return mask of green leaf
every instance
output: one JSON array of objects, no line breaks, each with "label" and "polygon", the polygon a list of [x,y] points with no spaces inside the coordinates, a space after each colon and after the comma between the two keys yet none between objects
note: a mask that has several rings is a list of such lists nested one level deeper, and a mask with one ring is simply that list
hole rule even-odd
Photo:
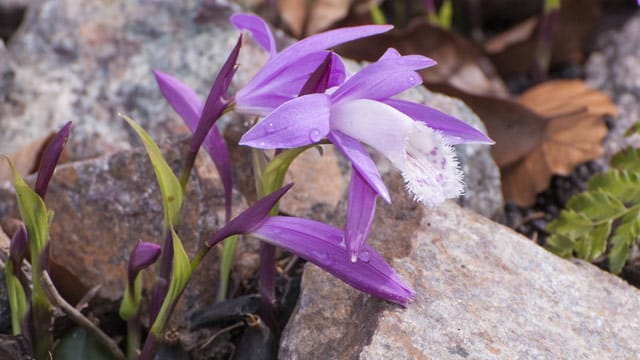
[{"label": "green leaf", "polygon": [[640,209],[637,208],[632,210],[621,219],[620,223],[611,238],[612,248],[609,254],[609,270],[613,273],[617,274],[621,272],[629,254],[629,249],[637,239],[640,232]]},{"label": "green leaf", "polygon": [[608,192],[621,202],[629,204],[640,204],[640,173],[617,169],[613,169],[606,172],[594,175],[589,181],[589,190],[595,190]]},{"label": "green leaf", "polygon": [[438,22],[441,27],[445,29],[451,29],[451,26],[453,14],[453,6],[451,0],[444,0],[438,12]]},{"label": "green leaf", "polygon": [[[262,194],[269,194],[279,189],[283,186],[285,176],[289,167],[295,158],[306,150],[315,146],[316,145],[310,145],[308,146],[285,150],[281,152],[270,161],[266,166],[261,177]],[[271,215],[277,215],[277,207],[273,208]]]},{"label": "green leaf", "polygon": [[13,262],[8,260],[5,266],[5,271],[4,275],[7,289],[11,313],[12,333],[14,335],[18,335],[22,333],[21,324],[23,323],[29,307],[29,303],[22,285],[13,270]]},{"label": "green leaf", "polygon": [[583,215],[595,223],[611,220],[624,214],[627,210],[623,203],[612,195],[603,191],[587,191],[572,197],[567,204],[567,208]]},{"label": "green leaf", "polygon": [[134,289],[127,285],[121,304],[119,308],[119,315],[122,319],[126,321],[132,318],[137,315],[139,310],[141,299],[142,279],[141,274],[138,274],[134,282]]},{"label": "green leaf", "polygon": [[53,352],[53,359],[60,360],[84,360],[88,359],[95,360],[109,360],[114,359],[108,349],[84,329],[80,327],[77,327],[61,339],[57,344]]},{"label": "green leaf", "polygon": [[160,338],[166,327],[167,322],[175,305],[189,280],[191,275],[191,264],[188,256],[183,247],[182,242],[173,228],[171,226],[172,239],[174,251],[172,272],[171,279],[167,293],[157,317],[151,328],[151,332]]},{"label": "green leaf", "polygon": [[150,159],[162,194],[164,210],[165,224],[167,227],[177,225],[183,200],[183,194],[180,182],[164,158],[159,148],[144,129],[137,124],[130,118],[124,115],[120,115],[136,132],[141,139]]},{"label": "green leaf", "polygon": [[617,153],[612,157],[610,162],[610,166],[614,168],[622,169],[633,172],[640,172],[640,148],[634,148],[628,147],[622,150]]},{"label": "green leaf", "polygon": [[217,301],[222,301],[226,299],[228,286],[229,278],[237,244],[238,239],[238,235],[234,235],[224,240],[223,245],[223,249],[220,256],[220,280],[218,292]]},{"label": "green leaf", "polygon": [[21,217],[27,229],[31,255],[32,264],[39,262],[40,255],[48,240],[49,215],[44,202],[41,198],[23,179],[19,174],[13,163],[9,158],[5,156],[10,166],[12,174],[12,180],[17,196]]},{"label": "green leaf", "polygon": [[580,254],[579,257],[588,261],[592,261],[596,258],[604,253],[606,249],[607,244],[607,240],[611,231],[612,221],[608,221],[596,227],[581,241],[586,245],[586,250],[587,250],[584,254]]},{"label": "green leaf", "polygon": [[381,10],[379,6],[374,1],[370,1],[369,4],[369,8],[373,24],[382,25],[387,24],[387,21],[384,14]]},{"label": "green leaf", "polygon": [[546,229],[549,233],[554,234],[561,235],[573,241],[585,236],[592,230],[593,226],[591,221],[586,217],[584,215],[571,210],[563,210],[558,218],[548,224]]}]

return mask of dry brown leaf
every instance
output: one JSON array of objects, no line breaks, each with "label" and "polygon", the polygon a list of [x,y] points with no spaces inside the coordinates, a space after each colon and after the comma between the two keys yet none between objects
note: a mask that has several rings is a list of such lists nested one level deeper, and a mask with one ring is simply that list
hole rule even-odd
[{"label": "dry brown leaf", "polygon": [[282,20],[289,28],[294,37],[301,38],[303,34],[304,26],[306,19],[307,8],[306,7],[306,0],[278,0],[277,5],[280,16]]},{"label": "dry brown leaf", "polygon": [[438,65],[422,71],[421,74],[426,83],[449,84],[468,93],[479,95],[489,95],[501,98],[509,97],[508,91],[502,80],[491,63],[477,46],[458,34],[429,24],[423,18],[413,22],[405,29],[395,29],[387,33],[350,42],[335,49],[340,55],[357,60],[376,61],[388,48],[393,47],[403,54],[419,54],[432,58],[437,61]]},{"label": "dry brown leaf", "polygon": [[603,119],[604,115],[615,115],[618,110],[607,95],[589,87],[582,80],[556,80],[543,83],[531,89],[521,96],[519,101],[548,120],[543,141],[529,154],[517,163],[501,168],[504,198],[524,207],[534,203],[536,194],[548,187],[552,175],[568,175],[581,163],[599,158],[603,154],[602,143],[608,131]]},{"label": "dry brown leaf", "polygon": [[487,96],[480,96],[466,93],[446,84],[429,84],[426,88],[463,100],[483,121],[487,129],[488,135],[496,142],[491,148],[491,154],[499,167],[505,167],[522,159],[534,150],[543,140],[548,120],[515,101],[507,99],[500,99]]},{"label": "dry brown leaf", "polygon": [[532,17],[516,25],[501,33],[496,35],[484,43],[484,50],[489,54],[493,54],[501,52],[511,46],[525,41],[531,38],[538,24],[538,20],[536,17]]},{"label": "dry brown leaf", "polygon": [[315,0],[311,2],[304,0],[278,0],[277,5],[280,16],[291,32],[295,37],[300,38],[314,34],[325,30],[338,21],[346,17],[352,4],[352,0]]}]

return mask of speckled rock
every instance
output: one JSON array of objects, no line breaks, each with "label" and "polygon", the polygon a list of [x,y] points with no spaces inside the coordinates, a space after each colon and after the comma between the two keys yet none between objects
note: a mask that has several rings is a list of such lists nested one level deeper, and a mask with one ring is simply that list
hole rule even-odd
[{"label": "speckled rock", "polygon": [[3,41],[0,38],[0,102],[4,100],[8,94],[10,89],[13,84],[15,74],[11,60],[8,52]]},{"label": "speckled rock", "polygon": [[613,154],[628,145],[640,146],[640,137],[625,138],[623,135],[626,129],[636,122],[640,120],[640,35],[640,14],[636,14],[618,31],[610,31],[600,35],[596,40],[596,49],[589,58],[585,67],[587,80],[590,85],[602,90],[610,95],[619,109],[619,113],[611,122],[612,128],[604,143],[605,153],[605,160],[609,159]]},{"label": "speckled rock", "polygon": [[[50,229],[51,260],[66,269],[77,282],[71,283],[59,282],[60,291],[67,296],[77,300],[83,292],[97,284],[102,284],[99,296],[104,299],[114,301],[121,298],[126,282],[126,266],[130,251],[138,240],[160,243],[163,217],[163,212],[160,194],[149,159],[141,147],[96,159],[59,166],[49,187],[46,199],[47,206],[55,213]],[[187,189],[178,231],[188,254],[193,255],[210,234],[224,224],[224,193],[217,171],[207,155],[198,157],[192,177]],[[196,273],[185,293],[177,311],[184,315],[201,306],[210,305],[215,301],[219,262],[217,250],[213,249]],[[0,218],[18,216],[15,200],[9,189],[0,193]],[[181,165],[179,160],[186,149],[184,142],[177,144],[165,144],[163,148],[170,164],[178,171]],[[240,195],[235,193],[233,207],[236,214],[244,208],[244,202]],[[158,270],[144,272],[149,285]],[[240,242],[240,253],[245,242]]]},{"label": "speckled rock", "polygon": [[[416,298],[406,309],[368,296],[349,287],[312,265],[307,264],[302,281],[302,290],[298,305],[284,332],[279,355],[281,359],[515,359],[634,359],[640,351],[637,335],[640,330],[640,322],[633,321],[640,310],[640,292],[620,279],[585,262],[564,260],[550,253],[509,229],[450,202],[431,210],[415,204],[401,192],[394,192],[394,205],[379,205],[370,239],[374,247],[383,253],[399,273],[416,291]],[[384,176],[387,183],[400,185],[402,180],[398,174]]]},{"label": "speckled rock", "polygon": [[[154,139],[174,139],[187,132],[182,122],[160,95],[151,70],[158,69],[174,75],[188,84],[204,97],[224,60],[240,34],[227,21],[233,10],[222,2],[197,0],[179,1],[162,0],[156,1],[48,0],[35,3],[29,8],[25,22],[7,47],[14,63],[15,81],[7,100],[0,102],[0,152],[11,153],[70,120],[74,122],[74,142],[69,145],[71,159],[95,157],[107,153],[130,148],[136,137],[116,115],[120,113],[128,114],[148,130]],[[238,84],[245,83],[267,57],[248,41],[240,56],[241,67],[235,79]]]}]

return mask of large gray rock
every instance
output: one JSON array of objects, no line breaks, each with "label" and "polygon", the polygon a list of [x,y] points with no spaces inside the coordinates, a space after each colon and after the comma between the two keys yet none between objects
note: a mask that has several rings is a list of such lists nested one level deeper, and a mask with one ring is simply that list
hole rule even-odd
[{"label": "large gray rock", "polygon": [[596,41],[597,50],[592,53],[586,64],[586,77],[589,84],[609,94],[613,99],[619,110],[619,114],[612,122],[612,128],[605,142],[605,159],[609,158],[616,152],[629,145],[640,146],[640,137],[625,138],[623,135],[626,129],[640,120],[640,13],[628,21],[621,30],[607,32],[599,36]]},{"label": "large gray rock", "polygon": [[[135,136],[116,114],[123,113],[128,114],[148,130],[155,139],[174,138],[186,132],[182,122],[161,97],[151,71],[157,69],[173,74],[191,86],[204,97],[224,60],[240,34],[227,22],[232,9],[213,1],[190,0],[177,2],[168,0],[154,1],[48,0],[35,3],[29,8],[25,22],[8,46],[14,64],[15,78],[8,100],[0,103],[0,152],[10,153],[71,120],[75,123],[70,150],[71,159],[95,157],[105,153],[129,148]],[[243,50],[240,59],[241,69],[235,81],[243,84],[265,59],[265,55],[249,43]]]},{"label": "large gray rock", "polygon": [[[416,298],[406,309],[374,298],[353,289],[308,263],[302,279],[302,290],[298,305],[284,332],[279,355],[281,359],[447,359],[454,358],[493,359],[634,359],[640,351],[637,335],[640,330],[640,322],[634,320],[640,310],[640,292],[620,279],[585,262],[564,260],[550,253],[509,229],[450,202],[431,210],[415,204],[405,195],[397,192],[392,194],[395,204],[379,206],[370,242],[390,260],[392,265],[416,291]],[[400,175],[386,175],[387,184],[401,184]]]}]

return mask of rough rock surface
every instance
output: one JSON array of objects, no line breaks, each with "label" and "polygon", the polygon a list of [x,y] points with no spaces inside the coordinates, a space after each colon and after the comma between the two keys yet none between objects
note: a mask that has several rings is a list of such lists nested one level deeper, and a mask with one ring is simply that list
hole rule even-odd
[{"label": "rough rock surface", "polygon": [[15,75],[8,51],[7,50],[3,41],[0,38],[0,102],[4,101],[14,80]]},{"label": "rough rock surface", "polygon": [[[379,206],[370,240],[391,262],[393,266],[416,291],[416,299],[405,309],[358,292],[308,263],[302,281],[302,291],[297,307],[284,332],[279,355],[283,359],[436,359],[463,358],[486,359],[560,359],[634,358],[640,351],[637,335],[640,330],[640,322],[632,321],[640,310],[640,292],[619,278],[581,261],[568,261],[557,257],[509,229],[450,202],[431,211],[416,205],[402,193],[392,193],[395,204]],[[397,184],[402,181],[398,174],[385,176],[386,183]]]},{"label": "rough rock surface", "polygon": [[612,122],[612,128],[605,142],[605,158],[608,159],[616,152],[628,145],[640,146],[640,137],[624,138],[624,131],[640,119],[640,35],[640,14],[633,17],[618,31],[610,31],[600,35],[596,42],[596,49],[589,58],[585,68],[587,81],[591,85],[606,92],[611,96],[618,107],[620,113]]},{"label": "rough rock surface", "polygon": [[[55,212],[50,230],[51,260],[69,271],[70,275],[65,273],[65,279],[74,278],[75,282],[61,281],[57,284],[64,295],[76,300],[88,289],[97,284],[101,284],[100,296],[108,300],[118,300],[122,295],[126,280],[126,266],[130,251],[138,240],[160,242],[163,212],[160,194],[149,159],[143,149],[119,152],[111,156],[64,165],[58,168],[49,187],[46,199],[49,209]],[[182,221],[178,229],[188,254],[193,255],[210,234],[224,223],[224,192],[216,170],[207,155],[198,158],[185,198],[182,214]],[[183,300],[184,312],[215,302],[219,263],[215,247],[197,272],[186,292]],[[14,195],[6,189],[0,196],[0,217],[18,217]],[[175,170],[180,168],[180,159],[186,147],[165,145],[165,154]],[[235,194],[233,206],[235,214],[243,209],[244,204],[239,194]],[[151,280],[158,269],[145,272],[147,280]]]},{"label": "rough rock surface", "polygon": [[[159,69],[178,77],[204,97],[219,68],[240,34],[226,20],[233,10],[214,1],[191,0],[178,2],[167,0],[156,1],[48,0],[35,3],[30,7],[25,21],[8,46],[16,77],[7,101],[0,102],[0,152],[9,153],[69,121],[74,121],[74,142],[70,144],[71,158],[86,158],[128,148],[136,137],[117,116],[118,112],[128,114],[149,131],[154,139],[175,138],[185,131],[181,121],[161,97],[150,70]],[[240,56],[241,70],[235,80],[243,84],[265,59],[265,55],[257,51],[255,46],[247,45]]]}]

